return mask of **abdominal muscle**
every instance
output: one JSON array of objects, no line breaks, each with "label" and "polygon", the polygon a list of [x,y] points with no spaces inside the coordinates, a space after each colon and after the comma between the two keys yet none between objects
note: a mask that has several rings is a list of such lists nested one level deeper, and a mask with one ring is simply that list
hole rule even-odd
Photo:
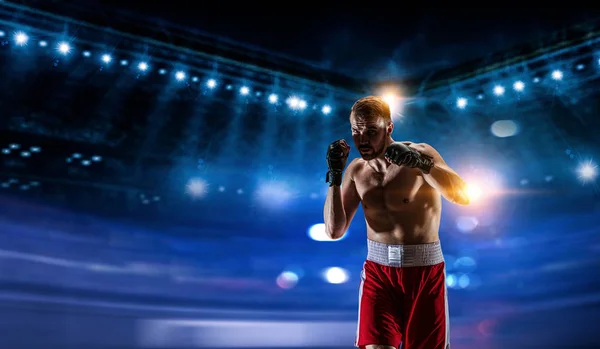
[{"label": "abdominal muscle", "polygon": [[394,173],[390,173],[382,180],[378,180],[368,168],[363,168],[361,175],[355,177],[355,182],[361,201],[367,226],[367,236],[369,240],[390,244],[424,244],[439,241],[439,231],[441,212],[441,195],[425,181],[417,170],[405,168]]},{"label": "abdominal muscle", "polygon": [[439,235],[438,233],[440,220],[435,214],[419,213],[414,211],[394,212],[367,210],[365,212],[365,218],[367,226],[367,238],[374,241],[389,244],[423,244],[435,242],[439,240]]}]

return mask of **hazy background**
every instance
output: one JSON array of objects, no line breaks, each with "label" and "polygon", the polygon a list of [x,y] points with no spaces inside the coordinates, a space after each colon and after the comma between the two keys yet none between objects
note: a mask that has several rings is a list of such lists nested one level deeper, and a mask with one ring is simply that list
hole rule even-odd
[{"label": "hazy background", "polygon": [[597,89],[600,72],[596,21],[568,30],[591,17],[588,12],[534,14],[525,9],[475,11],[437,7],[432,11],[323,5],[319,10],[300,4],[260,9],[253,5],[185,7],[177,2],[161,5],[126,3],[122,14],[106,2],[29,1],[31,8],[0,1],[0,121],[0,345],[13,348],[351,348],[354,338],[360,268],[366,255],[365,226],[360,211],[344,240],[323,242],[322,207],[327,189],[325,151],[330,141],[350,137],[347,112],[355,99],[370,93],[387,95],[394,109],[395,139],[430,143],[473,186],[474,204],[463,208],[444,202],[441,237],[447,262],[453,348],[600,348],[595,332],[600,311],[600,282],[596,276],[600,261],[600,205],[596,175],[600,151]]}]

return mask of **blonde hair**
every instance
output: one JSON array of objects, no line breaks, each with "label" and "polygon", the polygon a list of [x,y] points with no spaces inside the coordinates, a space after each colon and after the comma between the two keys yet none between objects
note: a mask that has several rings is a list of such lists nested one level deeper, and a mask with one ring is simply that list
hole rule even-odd
[{"label": "blonde hair", "polygon": [[368,96],[360,99],[355,102],[351,109],[350,117],[355,117],[371,119],[374,118],[382,118],[386,125],[392,122],[390,106],[383,98],[376,96]]}]

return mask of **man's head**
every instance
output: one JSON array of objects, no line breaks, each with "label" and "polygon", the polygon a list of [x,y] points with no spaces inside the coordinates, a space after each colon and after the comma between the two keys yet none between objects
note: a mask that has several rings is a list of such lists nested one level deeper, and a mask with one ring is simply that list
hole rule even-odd
[{"label": "man's head", "polygon": [[375,158],[384,153],[394,127],[391,117],[391,113],[389,104],[379,97],[373,96],[370,96],[359,99],[351,108],[350,120],[353,140],[363,159],[370,160]]}]

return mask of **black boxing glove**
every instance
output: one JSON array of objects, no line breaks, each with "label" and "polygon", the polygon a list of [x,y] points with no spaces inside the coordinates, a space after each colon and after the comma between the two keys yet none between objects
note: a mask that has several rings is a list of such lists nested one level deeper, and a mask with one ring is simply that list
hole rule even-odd
[{"label": "black boxing glove", "polygon": [[345,168],[349,153],[350,148],[346,142],[342,139],[334,142],[329,145],[327,152],[326,158],[329,171],[327,173],[326,177],[326,181],[330,186],[341,186],[343,174]]},{"label": "black boxing glove", "polygon": [[387,149],[384,156],[396,165],[420,169],[423,173],[428,174],[434,165],[432,158],[423,154],[401,142],[393,142]]}]

